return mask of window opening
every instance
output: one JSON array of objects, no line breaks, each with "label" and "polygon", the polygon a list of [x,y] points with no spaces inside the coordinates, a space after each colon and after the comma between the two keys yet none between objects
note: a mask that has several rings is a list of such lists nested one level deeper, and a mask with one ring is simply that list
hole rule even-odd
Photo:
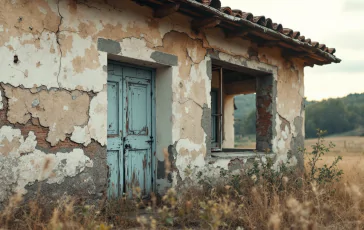
[{"label": "window opening", "polygon": [[253,150],[263,151],[264,148],[270,147],[271,140],[272,114],[266,108],[271,108],[272,98],[271,99],[272,75],[268,73],[246,68],[237,70],[223,67],[214,64],[212,68],[211,93],[211,151],[214,152],[244,151]]}]

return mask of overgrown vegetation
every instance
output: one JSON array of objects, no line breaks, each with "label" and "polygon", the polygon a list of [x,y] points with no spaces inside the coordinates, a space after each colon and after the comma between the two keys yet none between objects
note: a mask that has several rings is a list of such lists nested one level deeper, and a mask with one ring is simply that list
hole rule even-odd
[{"label": "overgrown vegetation", "polygon": [[160,199],[153,195],[148,204],[143,201],[139,189],[134,190],[134,200],[128,200],[123,198],[102,203],[95,206],[82,204],[69,197],[65,197],[59,200],[58,204],[51,213],[44,210],[39,200],[23,203],[21,197],[16,195],[10,199],[9,204],[0,214],[0,226],[5,229],[125,229],[133,227],[144,229],[289,229],[364,229],[364,201],[362,192],[363,180],[345,183],[340,179],[343,172],[336,167],[341,158],[336,158],[332,164],[319,164],[323,156],[331,150],[332,144],[326,145],[322,137],[323,131],[319,130],[317,142],[309,153],[302,149],[308,159],[306,175],[290,167],[291,157],[275,165],[273,160],[267,157],[260,157],[244,170],[233,172],[221,169],[219,179],[211,178],[201,172],[198,176],[198,183],[190,186],[177,192],[172,188]]},{"label": "overgrown vegetation", "polygon": [[343,170],[338,169],[338,164],[343,158],[340,156],[335,157],[334,161],[329,165],[325,164],[319,168],[318,162],[321,161],[323,156],[328,153],[336,146],[331,142],[327,146],[325,145],[323,135],[327,132],[322,130],[318,129],[317,130],[318,141],[312,146],[312,152],[307,153],[304,151],[305,154],[308,155],[308,177],[309,181],[314,181],[320,184],[324,183],[328,183],[334,181],[339,181],[343,172]]}]

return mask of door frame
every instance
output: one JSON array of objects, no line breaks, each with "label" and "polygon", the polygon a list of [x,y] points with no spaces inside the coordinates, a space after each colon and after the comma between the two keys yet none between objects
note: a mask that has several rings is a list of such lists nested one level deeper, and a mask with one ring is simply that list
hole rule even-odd
[{"label": "door frame", "polygon": [[[152,179],[151,183],[152,187],[152,192],[156,192],[156,177],[157,179],[156,170],[156,166],[157,162],[156,157],[156,144],[157,140],[156,133],[156,82],[155,84],[156,78],[156,70],[153,68],[151,68],[143,66],[135,65],[118,61],[113,61],[115,60],[108,59],[107,64],[111,63],[111,64],[140,69],[151,71],[151,94],[152,92],[151,99],[151,124],[153,139],[154,140],[151,147],[151,164],[152,162],[151,171]],[[123,169],[125,169],[125,162],[123,161],[124,162]],[[125,176],[123,179],[123,183],[125,183]],[[107,177],[108,177],[109,180],[109,174]],[[123,83],[124,79],[122,79]],[[108,98],[107,101],[109,101]],[[123,153],[124,155],[124,150]],[[107,160],[107,155],[106,158]]]}]

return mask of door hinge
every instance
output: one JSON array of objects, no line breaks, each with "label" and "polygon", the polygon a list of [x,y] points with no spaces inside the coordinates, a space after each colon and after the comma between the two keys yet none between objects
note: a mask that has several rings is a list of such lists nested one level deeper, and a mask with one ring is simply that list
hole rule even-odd
[{"label": "door hinge", "polygon": [[151,144],[155,141],[154,140],[153,136],[150,136],[150,140],[146,141],[147,143]]}]

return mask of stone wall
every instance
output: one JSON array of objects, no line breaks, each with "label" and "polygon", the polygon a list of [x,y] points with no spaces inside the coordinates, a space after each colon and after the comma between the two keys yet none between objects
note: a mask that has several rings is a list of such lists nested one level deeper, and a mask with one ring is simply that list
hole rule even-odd
[{"label": "stone wall", "polygon": [[[107,100],[106,87],[108,58],[133,64],[148,65],[156,69],[157,92],[168,86],[166,105],[157,102],[157,108],[165,108],[163,122],[159,120],[157,110],[157,147],[155,169],[158,173],[156,185],[158,191],[162,192],[168,187],[182,182],[186,178],[185,171],[186,166],[204,167],[210,140],[210,113],[211,62],[217,60],[272,73],[272,82],[276,85],[275,103],[272,118],[272,151],[277,154],[277,162],[287,157],[289,149],[296,149],[303,144],[304,131],[303,90],[303,62],[295,59],[287,60],[282,58],[280,49],[259,47],[250,41],[239,38],[226,38],[220,29],[214,28],[197,34],[190,29],[191,18],[177,13],[161,19],[153,18],[153,10],[130,1],[51,1],[40,0],[34,1],[20,0],[12,1],[0,0],[0,59],[1,76],[0,81],[0,202],[6,200],[11,193],[19,192],[28,196],[34,195],[38,183],[43,183],[42,189],[47,196],[56,197],[64,193],[96,198],[105,196],[107,184],[106,145]],[[168,175],[163,173],[165,155],[172,161],[172,172]],[[302,167],[302,157],[297,155],[295,160]],[[218,53],[213,61],[209,49]],[[169,131],[167,138],[165,132],[158,132],[158,128]]]}]

